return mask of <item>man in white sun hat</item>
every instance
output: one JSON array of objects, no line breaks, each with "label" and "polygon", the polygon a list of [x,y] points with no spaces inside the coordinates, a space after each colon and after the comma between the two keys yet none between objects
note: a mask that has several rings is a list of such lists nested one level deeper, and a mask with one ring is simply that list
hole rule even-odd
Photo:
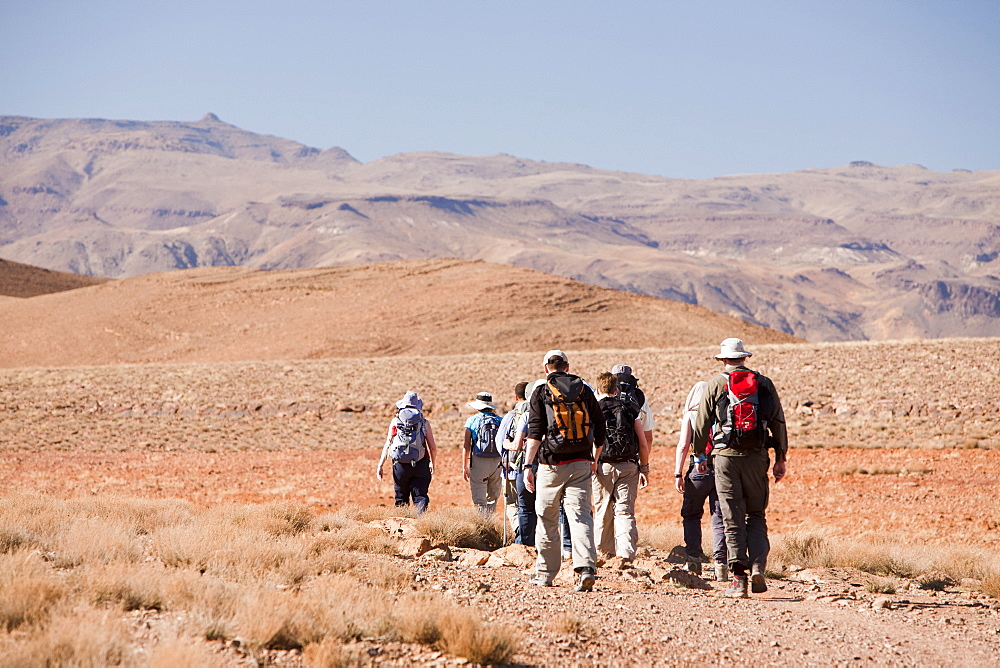
[{"label": "man in white sun hat", "polygon": [[463,478],[469,482],[473,503],[485,514],[494,514],[502,485],[501,454],[496,445],[496,438],[502,418],[496,413],[497,408],[490,392],[479,392],[474,400],[466,405],[477,412],[465,423],[464,438]]},{"label": "man in white sun hat", "polygon": [[714,459],[716,485],[723,516],[727,555],[732,581],[725,593],[727,597],[748,598],[748,586],[755,593],[764,593],[767,589],[764,573],[769,547],[765,512],[768,502],[769,488],[767,476],[770,465],[768,449],[775,449],[773,473],[776,483],[786,474],[787,436],[783,411],[777,391],[769,378],[749,369],[744,363],[751,355],[739,338],[727,338],[720,344],[720,352],[714,357],[723,363],[723,371],[708,381],[694,425],[693,449],[694,453],[706,453]]}]

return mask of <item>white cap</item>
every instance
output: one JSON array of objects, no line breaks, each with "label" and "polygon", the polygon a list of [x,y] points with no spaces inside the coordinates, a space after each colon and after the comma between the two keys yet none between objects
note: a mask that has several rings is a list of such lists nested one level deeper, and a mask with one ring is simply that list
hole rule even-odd
[{"label": "white cap", "polygon": [[561,358],[564,362],[568,364],[568,357],[564,351],[558,350],[549,350],[543,359],[543,365],[548,364],[550,359],[555,358]]}]

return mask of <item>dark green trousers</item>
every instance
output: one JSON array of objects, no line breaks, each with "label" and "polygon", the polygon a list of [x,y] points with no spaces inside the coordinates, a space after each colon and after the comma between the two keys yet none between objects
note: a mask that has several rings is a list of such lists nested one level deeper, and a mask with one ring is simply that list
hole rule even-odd
[{"label": "dark green trousers", "polygon": [[770,547],[768,537],[765,511],[768,504],[769,494],[768,472],[770,463],[767,451],[741,456],[730,456],[718,455],[714,458],[716,486],[723,517],[727,556],[730,569],[740,564],[745,570],[757,565],[763,573]]}]

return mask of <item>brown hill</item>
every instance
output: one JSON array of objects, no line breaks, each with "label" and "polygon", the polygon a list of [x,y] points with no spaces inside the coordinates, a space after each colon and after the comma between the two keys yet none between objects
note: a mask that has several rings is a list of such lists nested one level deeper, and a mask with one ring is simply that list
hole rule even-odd
[{"label": "brown hill", "polygon": [[504,351],[541,351],[556,346],[574,350],[629,349],[713,344],[728,336],[741,336],[759,343],[796,342],[796,338],[690,305],[607,289],[520,268],[464,260],[438,259],[302,270],[265,272],[238,268],[216,268],[148,275],[75,291],[0,303],[0,356],[3,366],[72,366],[151,362],[193,362],[448,354],[477,354]]},{"label": "brown hill", "polygon": [[861,161],[832,169],[687,180],[596,170],[584,165],[528,161],[507,155],[473,157],[434,153],[404,154],[361,165],[339,147],[322,152],[288,140],[257,135],[208,116],[196,123],[0,118],[0,256],[58,270],[117,278],[206,265],[288,269],[402,259],[459,257],[524,266],[603,286],[683,301],[812,340],[1000,335],[1000,172],[932,172],[914,164],[888,168]]},{"label": "brown hill", "polygon": [[24,298],[70,290],[105,283],[107,279],[64,272],[55,271],[0,259],[0,296]]}]

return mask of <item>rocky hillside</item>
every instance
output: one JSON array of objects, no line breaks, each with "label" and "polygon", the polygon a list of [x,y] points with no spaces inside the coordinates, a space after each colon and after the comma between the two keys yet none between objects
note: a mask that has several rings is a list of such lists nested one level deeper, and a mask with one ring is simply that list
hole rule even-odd
[{"label": "rocky hillside", "polygon": [[146,275],[89,288],[27,299],[0,301],[0,366],[70,366],[152,362],[192,362],[374,357],[408,355],[457,354],[479,355],[510,351],[533,351],[539,354],[555,346],[583,350],[715,345],[728,336],[741,336],[758,344],[793,342],[793,337],[691,305],[603,288],[520,268],[465,260],[441,259],[266,272],[241,268],[210,268]]},{"label": "rocky hillside", "polygon": [[106,279],[50,270],[0,259],[0,297],[26,298],[105,283]]},{"label": "rocky hillside", "polygon": [[361,164],[339,147],[321,151],[291,141],[244,131],[209,115],[196,123],[0,118],[0,257],[93,276],[124,277],[183,268],[222,266],[291,269],[401,259],[460,257],[529,267],[594,284],[686,302],[813,340],[1000,335],[1000,171],[934,173],[919,166],[883,167],[865,162],[786,174],[744,175],[694,181],[597,170],[583,165],[534,162],[507,155],[472,157],[435,153],[405,154]]}]

